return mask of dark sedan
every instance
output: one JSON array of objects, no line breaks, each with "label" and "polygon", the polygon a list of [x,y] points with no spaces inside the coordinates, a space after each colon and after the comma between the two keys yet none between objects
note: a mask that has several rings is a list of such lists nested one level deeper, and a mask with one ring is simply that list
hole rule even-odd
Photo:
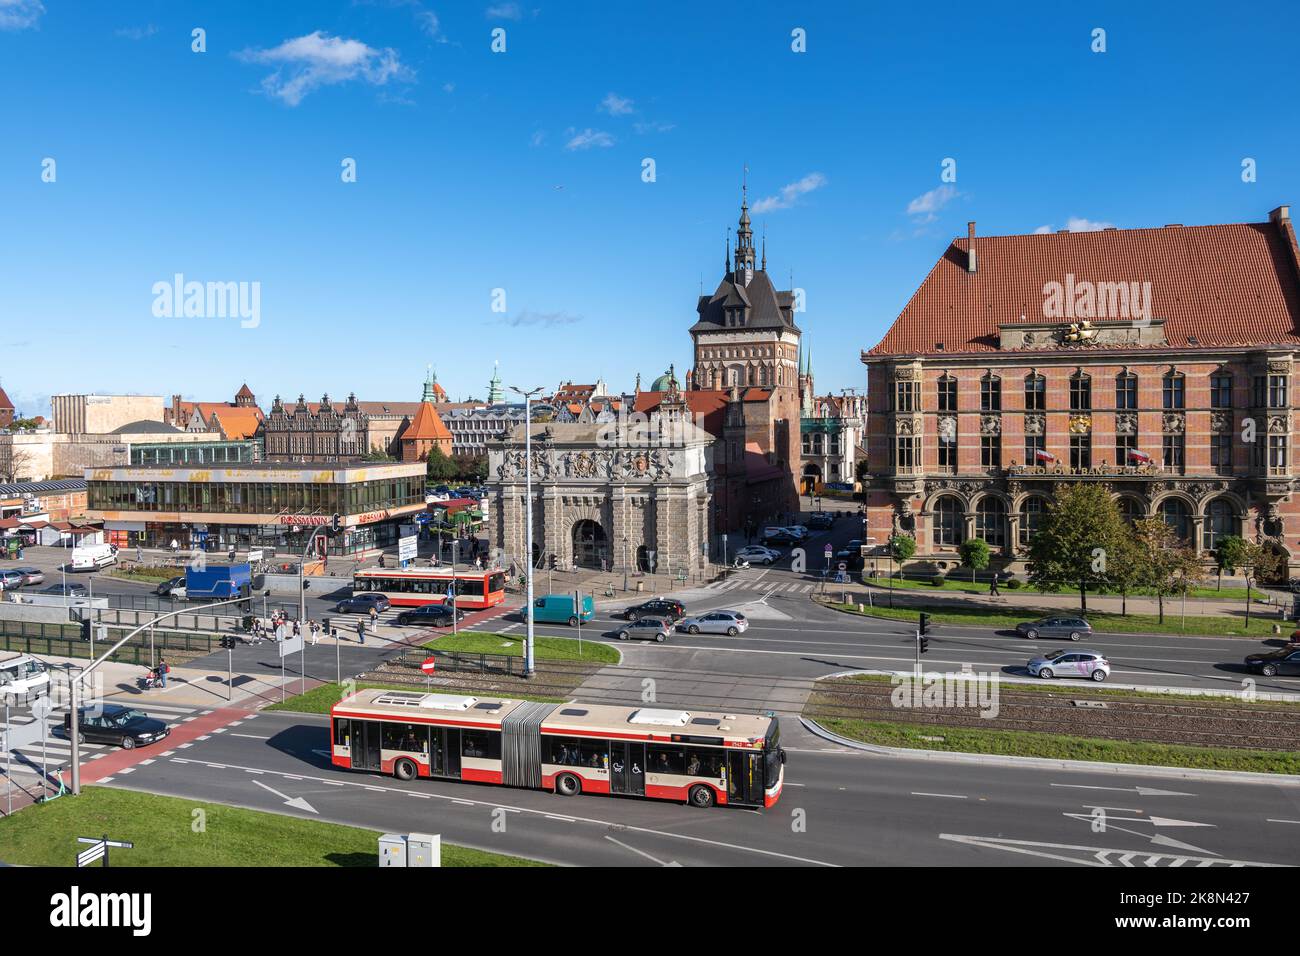
[{"label": "dark sedan", "polygon": [[397,616],[396,622],[399,626],[414,625],[437,626],[451,626],[453,618],[458,622],[465,617],[465,612],[456,610],[444,604],[429,604],[400,612]]},{"label": "dark sedan", "polygon": [[1273,651],[1248,655],[1245,659],[1245,664],[1248,670],[1270,677],[1281,675],[1300,675],[1300,648],[1289,646]]},{"label": "dark sedan", "polygon": [[626,620],[635,621],[643,617],[651,617],[667,619],[671,622],[679,620],[685,616],[685,609],[683,604],[676,600],[656,598],[627,608],[625,614]]},{"label": "dark sedan", "polygon": [[338,602],[335,608],[336,613],[363,613],[368,614],[372,607],[378,612],[383,612],[389,609],[391,605],[389,599],[381,593],[362,593],[344,599]]},{"label": "dark sedan", "polygon": [[[150,717],[144,711],[113,704],[99,706],[79,709],[79,739],[83,742],[94,742],[114,744],[129,749],[158,742],[170,735],[170,729],[163,721]],[[71,737],[71,713],[65,715],[63,724],[65,735]]]}]

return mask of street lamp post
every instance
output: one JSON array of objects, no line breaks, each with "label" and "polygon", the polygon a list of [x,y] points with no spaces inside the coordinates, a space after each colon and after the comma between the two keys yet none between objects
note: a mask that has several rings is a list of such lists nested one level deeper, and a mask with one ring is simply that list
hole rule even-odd
[{"label": "street lamp post", "polygon": [[531,399],[543,390],[540,386],[527,391],[511,386],[511,390],[525,398],[525,467],[526,489],[526,564],[527,568],[526,601],[526,630],[524,676],[530,679],[534,674],[534,619],[533,596],[533,516],[531,440]]}]

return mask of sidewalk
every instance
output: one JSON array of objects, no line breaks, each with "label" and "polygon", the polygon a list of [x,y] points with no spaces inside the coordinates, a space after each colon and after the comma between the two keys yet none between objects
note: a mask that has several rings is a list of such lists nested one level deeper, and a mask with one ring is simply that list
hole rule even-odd
[{"label": "sidewalk", "polygon": [[[973,593],[926,588],[892,588],[892,598],[895,605],[928,604],[973,607],[989,609],[1055,609],[1079,613],[1080,601],[1078,594],[1046,594],[1030,588],[1012,590],[1003,586],[998,597],[991,597],[986,593]],[[1185,602],[1187,616],[1245,617],[1245,600],[1189,599]],[[878,607],[891,591],[885,584],[828,585],[828,593],[835,595],[846,591],[854,602],[867,603],[867,592]],[[1121,614],[1125,600],[1118,595],[1088,593],[1087,598],[1088,611]],[[1280,614],[1291,605],[1266,604],[1256,600],[1251,602],[1251,617],[1287,624]],[[1127,613],[1154,616],[1159,613],[1158,602],[1155,597],[1130,595],[1127,599]],[[1177,597],[1167,597],[1164,602],[1165,619],[1183,614],[1183,600]]]},{"label": "sidewalk", "polygon": [[[234,673],[229,700],[227,696],[227,673],[224,668],[218,669],[173,665],[166,688],[140,689],[139,682],[148,669],[137,665],[107,661],[95,670],[81,695],[87,700],[96,700],[127,705],[147,706],[151,703],[204,708],[241,706],[256,707],[261,703],[279,701],[280,676],[277,671],[267,674]],[[83,667],[89,662],[83,658],[45,657],[55,670],[52,674],[54,699],[61,706],[67,706],[66,666]],[[295,674],[285,677],[286,689],[295,692],[299,676]]]}]

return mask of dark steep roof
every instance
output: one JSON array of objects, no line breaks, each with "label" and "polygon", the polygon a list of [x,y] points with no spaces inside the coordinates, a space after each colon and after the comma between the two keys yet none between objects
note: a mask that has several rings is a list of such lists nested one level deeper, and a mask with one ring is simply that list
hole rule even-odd
[{"label": "dark steep roof", "polygon": [[756,269],[747,287],[735,272],[727,272],[712,296],[700,296],[697,307],[699,319],[690,332],[724,330],[728,328],[725,319],[725,310],[729,308],[742,308],[747,310],[743,328],[772,328],[797,330],[793,318],[794,297],[792,291],[777,291],[766,271]]}]

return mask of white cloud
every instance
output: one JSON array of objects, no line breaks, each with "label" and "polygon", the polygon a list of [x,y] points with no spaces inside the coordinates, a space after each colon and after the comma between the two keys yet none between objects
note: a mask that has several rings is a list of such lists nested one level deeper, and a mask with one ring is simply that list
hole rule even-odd
[{"label": "white cloud", "polygon": [[571,137],[564,147],[568,150],[584,150],[594,147],[606,148],[614,146],[615,140],[609,133],[588,128],[578,132],[571,128],[565,133]]},{"label": "white cloud", "polygon": [[516,2],[505,2],[492,5],[486,9],[486,16],[491,19],[500,19],[516,21],[522,20],[523,14],[520,4]]},{"label": "white cloud", "polygon": [[133,27],[121,28],[114,31],[115,36],[126,39],[134,40],[138,41],[154,35],[158,32],[158,28],[151,23],[143,27]]},{"label": "white cloud", "polygon": [[660,133],[669,131],[675,128],[675,124],[664,122],[638,122],[634,124],[634,131],[639,134],[652,133]]},{"label": "white cloud", "polygon": [[35,26],[45,11],[43,3],[39,0],[0,0],[0,30],[20,30]]},{"label": "white cloud", "polygon": [[621,97],[613,92],[609,92],[600,103],[598,110],[613,116],[630,114],[634,112],[633,101],[628,98]]},{"label": "white cloud", "polygon": [[436,13],[430,10],[421,9],[416,12],[416,20],[422,30],[430,37],[441,43],[449,42],[442,33],[439,19]]},{"label": "white cloud", "polygon": [[456,88],[455,83],[449,81],[442,84],[442,90],[446,93],[451,94]]},{"label": "white cloud", "polygon": [[916,217],[916,221],[923,223],[933,222],[937,217],[937,212],[960,194],[956,188],[950,185],[942,185],[917,197],[910,201],[907,207],[907,215]]},{"label": "white cloud", "polygon": [[801,196],[820,188],[828,182],[823,174],[814,172],[793,183],[787,184],[781,188],[779,195],[762,198],[753,205],[753,213],[758,214],[774,210],[788,208],[794,205]]},{"label": "white cloud", "polygon": [[530,138],[530,145],[534,147],[540,147],[545,143],[547,136],[546,130],[536,130]]},{"label": "white cloud", "polygon": [[291,106],[297,106],[307,94],[320,87],[359,79],[372,85],[383,86],[391,80],[410,80],[414,73],[401,63],[395,50],[388,48],[380,50],[370,47],[361,41],[330,36],[319,30],[304,36],[288,40],[271,49],[242,51],[235,56],[246,62],[276,65],[277,70],[262,80],[263,91]]},{"label": "white cloud", "polygon": [[[1067,220],[1066,228],[1071,232],[1084,232],[1099,231],[1112,227],[1113,223],[1106,221],[1095,221],[1082,217],[1071,216]],[[1045,224],[1035,229],[1033,234],[1047,234],[1055,231],[1052,224]]]}]

